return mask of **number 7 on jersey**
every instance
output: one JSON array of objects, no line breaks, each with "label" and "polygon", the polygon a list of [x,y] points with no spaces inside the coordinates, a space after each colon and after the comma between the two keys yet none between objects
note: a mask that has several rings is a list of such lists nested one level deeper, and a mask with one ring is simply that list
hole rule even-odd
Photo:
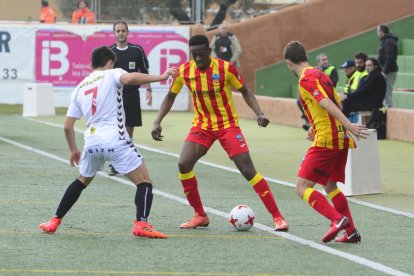
[{"label": "number 7 on jersey", "polygon": [[93,116],[96,112],[96,101],[98,89],[99,88],[95,87],[93,88],[88,90],[84,92],[84,94],[85,96],[90,94],[94,95],[92,97],[92,114]]}]

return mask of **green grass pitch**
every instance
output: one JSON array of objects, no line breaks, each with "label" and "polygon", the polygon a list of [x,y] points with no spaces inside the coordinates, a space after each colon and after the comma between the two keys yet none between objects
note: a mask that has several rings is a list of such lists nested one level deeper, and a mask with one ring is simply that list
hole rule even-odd
[{"label": "green grass pitch", "polygon": [[[245,180],[239,174],[200,163],[195,168],[204,205],[210,207],[210,226],[204,229],[182,230],[177,227],[192,216],[192,209],[186,205],[177,174],[177,157],[140,148],[148,166],[156,190],[150,221],[155,227],[169,235],[168,240],[153,240],[133,237],[131,233],[135,213],[134,202],[135,189],[122,179],[98,175],[92,184],[83,193],[75,207],[68,213],[58,231],[53,235],[42,234],[37,228],[38,224],[50,218],[67,186],[78,175],[78,171],[65,163],[69,155],[62,128],[21,118],[21,107],[0,106],[0,275],[379,275],[383,274],[402,275],[414,274],[412,259],[414,255],[414,218],[399,215],[352,203],[350,207],[363,239],[361,244],[353,245],[329,243],[325,245],[319,241],[329,226],[327,221],[317,214],[295,195],[293,188],[271,183],[271,187],[280,208],[291,225],[288,235],[276,235],[271,231],[272,221],[259,199]],[[266,176],[293,183],[298,165],[308,145],[303,130],[271,124],[267,129],[258,128],[254,121],[241,120],[241,125],[249,145],[257,170]],[[357,199],[413,213],[412,169],[414,145],[395,141],[379,141],[380,159],[384,194],[357,197]],[[184,112],[169,114],[163,124],[165,139],[162,143],[152,141],[149,133],[155,112],[144,112],[144,127],[136,129],[134,139],[137,144],[170,153],[179,154],[182,141],[190,126],[191,114]],[[235,232],[224,216],[237,204],[247,204],[256,212],[257,227],[248,232]],[[235,168],[216,144],[203,160],[219,165]],[[58,116],[35,119],[58,125],[62,124],[64,117],[60,111]],[[77,133],[78,146],[82,144],[82,135]],[[82,120],[77,127],[83,128]]]}]

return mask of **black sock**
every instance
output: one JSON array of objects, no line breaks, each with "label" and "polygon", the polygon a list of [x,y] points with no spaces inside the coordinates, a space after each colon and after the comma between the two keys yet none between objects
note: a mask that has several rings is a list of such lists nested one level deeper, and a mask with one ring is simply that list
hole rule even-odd
[{"label": "black sock", "polygon": [[64,217],[78,199],[81,193],[86,187],[82,182],[77,179],[75,181],[70,184],[62,198],[55,214],[55,217],[60,219]]},{"label": "black sock", "polygon": [[139,221],[144,221],[146,222],[149,215],[152,204],[153,195],[152,192],[152,184],[144,182],[145,183],[140,183],[137,187],[135,198],[135,203],[137,211],[136,217],[138,222]]}]

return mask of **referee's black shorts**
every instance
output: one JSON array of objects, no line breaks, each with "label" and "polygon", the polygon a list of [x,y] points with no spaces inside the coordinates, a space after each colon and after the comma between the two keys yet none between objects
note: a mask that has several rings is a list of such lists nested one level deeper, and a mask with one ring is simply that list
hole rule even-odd
[{"label": "referee's black shorts", "polygon": [[123,93],[123,102],[125,114],[126,121],[125,125],[128,126],[142,126],[142,120],[140,102],[140,96],[138,91],[135,91],[131,93]]}]

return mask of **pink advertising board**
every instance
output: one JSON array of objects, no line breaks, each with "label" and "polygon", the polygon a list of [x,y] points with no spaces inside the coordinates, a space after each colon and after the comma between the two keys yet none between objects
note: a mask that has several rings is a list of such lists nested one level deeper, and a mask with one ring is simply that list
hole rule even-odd
[{"label": "pink advertising board", "polygon": [[[36,31],[35,54],[35,77],[37,82],[47,82],[51,83],[56,87],[70,87],[75,86],[87,75],[92,71],[90,64],[90,58],[92,50],[97,47],[105,45],[109,46],[114,44],[115,39],[111,28],[107,28],[95,32],[89,35],[83,34],[79,32],[75,33],[68,30],[48,29],[40,29]],[[138,44],[142,46],[149,60],[151,74],[161,74],[167,67],[180,65],[188,60],[188,36],[181,33],[175,32],[173,28],[168,29],[130,30],[128,41],[134,44]],[[165,82],[158,85],[167,86]]]}]

